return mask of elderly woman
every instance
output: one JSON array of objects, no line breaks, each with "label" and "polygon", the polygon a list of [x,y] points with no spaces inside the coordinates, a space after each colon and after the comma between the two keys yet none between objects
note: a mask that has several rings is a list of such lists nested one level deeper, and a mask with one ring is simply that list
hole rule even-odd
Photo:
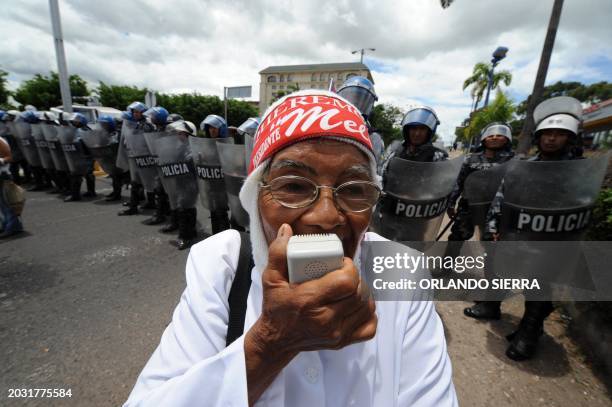
[{"label": "elderly woman", "polygon": [[[142,372],[125,406],[307,406],[453,406],[457,404],[442,325],[431,301],[374,303],[361,279],[358,261],[362,241],[385,240],[367,231],[372,211],[381,191],[375,183],[376,164],[366,126],[359,111],[347,101],[334,93],[310,90],[288,95],[269,108],[258,129],[248,176],[240,192],[240,200],[250,216],[253,265],[243,334],[226,347],[229,314],[228,295],[238,266],[241,241],[238,231],[229,230],[210,237],[192,248],[187,264],[187,287],[160,344]],[[335,233],[342,242],[345,256],[343,266],[318,279],[294,285],[288,281],[286,247],[292,234]]]}]

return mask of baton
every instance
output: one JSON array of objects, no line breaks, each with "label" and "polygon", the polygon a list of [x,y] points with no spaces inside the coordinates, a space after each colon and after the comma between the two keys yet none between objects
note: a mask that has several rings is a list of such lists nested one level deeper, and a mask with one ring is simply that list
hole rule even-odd
[{"label": "baton", "polygon": [[451,217],[448,223],[444,228],[439,234],[435,240],[435,241],[439,241],[439,240],[442,236],[455,221],[457,217],[458,214],[456,214],[452,217]]}]

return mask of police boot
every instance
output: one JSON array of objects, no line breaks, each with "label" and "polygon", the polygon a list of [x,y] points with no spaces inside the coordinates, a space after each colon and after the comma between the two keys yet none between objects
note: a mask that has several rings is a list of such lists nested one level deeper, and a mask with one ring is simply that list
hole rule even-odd
[{"label": "police boot", "polygon": [[179,225],[178,224],[178,211],[176,210],[172,210],[171,209],[169,219],[170,217],[170,222],[159,230],[159,232],[164,233],[172,233],[178,230]]},{"label": "police boot", "polygon": [[211,212],[211,227],[213,235],[217,233],[221,232],[230,228],[230,223],[228,215],[226,210],[216,210]]},{"label": "police boot", "polygon": [[70,175],[70,195],[64,199],[64,202],[72,202],[81,200],[81,192],[80,192],[82,181],[82,176],[76,175]]},{"label": "police boot", "polygon": [[36,167],[32,166],[31,168],[34,179],[34,186],[28,189],[28,191],[41,191],[46,189],[45,185],[44,184],[44,178],[43,174],[42,169],[41,167]]},{"label": "police boot", "polygon": [[178,245],[177,243],[178,250],[184,250],[190,247],[197,242],[197,233],[196,229],[197,213],[196,208],[191,208],[187,209],[179,210],[179,228]]},{"label": "police boot", "polygon": [[93,173],[88,173],[85,177],[87,189],[87,192],[83,194],[84,197],[89,198],[93,198],[97,197],[97,195],[95,191],[95,177]]},{"label": "police boot", "polygon": [[501,317],[501,313],[500,309],[501,303],[500,301],[484,301],[480,302],[476,302],[476,304],[471,307],[464,308],[464,315],[472,318],[479,319],[488,319],[499,320]]},{"label": "police boot", "polygon": [[546,318],[552,311],[553,307],[551,301],[526,301],[524,314],[517,331],[507,336],[510,344],[506,351],[506,356],[511,359],[517,361],[521,361],[531,359],[534,355],[537,349],[539,338],[543,333],[543,323]]},{"label": "police boot", "polygon": [[155,194],[156,193],[147,191],[146,194],[146,200],[145,204],[141,205],[140,208],[141,210],[150,209],[156,209],[155,198]]},{"label": "police boot", "polygon": [[121,200],[121,190],[122,186],[121,177],[116,175],[112,175],[114,176],[111,176],[112,184],[112,192],[106,196],[105,201],[109,202]]},{"label": "police boot", "polygon": [[140,184],[132,183],[130,190],[130,198],[127,205],[127,208],[119,212],[117,216],[129,216],[133,215],[138,214],[138,209],[139,197],[141,190]]},{"label": "police boot", "polygon": [[156,209],[154,215],[150,218],[146,219],[142,224],[149,225],[158,225],[164,223],[166,219],[162,202],[162,198],[159,192],[155,192]]},{"label": "police boot", "polygon": [[49,194],[57,194],[61,193],[61,191],[60,184],[58,178],[57,173],[55,170],[49,169],[51,170],[47,170],[47,172],[48,176],[52,183],[52,185],[51,189],[46,192]]},{"label": "police boot", "polygon": [[64,171],[62,171],[58,173],[58,179],[60,183],[61,187],[62,194],[65,196],[69,196],[71,193],[71,178],[69,173]]}]

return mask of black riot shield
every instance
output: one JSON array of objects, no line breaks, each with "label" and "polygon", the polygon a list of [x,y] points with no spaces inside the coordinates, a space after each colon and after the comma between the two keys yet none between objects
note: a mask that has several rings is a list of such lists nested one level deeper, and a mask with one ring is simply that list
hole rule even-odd
[{"label": "black riot shield", "polygon": [[146,133],[138,128],[133,131],[129,132],[129,136],[126,140],[129,161],[130,171],[135,170],[138,174],[138,178],[146,191],[153,192],[158,181],[158,173],[155,155],[150,151],[145,138]]},{"label": "black riot shield", "polygon": [[154,142],[154,146],[153,153],[157,155],[157,162],[160,169],[161,177],[161,181],[169,198],[170,205],[172,209],[186,209],[195,207],[197,199],[198,191],[194,165],[190,155],[189,141],[173,134],[157,138]]},{"label": "black riot shield", "polygon": [[245,158],[245,145],[239,145],[218,143],[217,147],[223,172],[227,195],[232,218],[241,226],[246,228],[249,227],[249,219],[248,214],[242,206],[239,199],[239,192],[247,175],[247,168]]},{"label": "black riot shield", "polygon": [[507,162],[500,165],[496,165],[490,168],[476,171],[470,174],[467,178],[464,185],[463,197],[468,201],[472,223],[477,227],[481,236],[483,236],[487,213],[508,167],[509,163]]},{"label": "black riot shield", "polygon": [[568,240],[577,241],[582,239],[590,220],[593,206],[598,196],[608,163],[609,153],[595,158],[574,160],[552,161],[531,161],[515,160],[511,162],[504,177],[504,197],[500,227],[500,232],[503,240],[534,240],[543,241]]},{"label": "black riot shield", "polygon": [[48,170],[54,170],[55,166],[49,148],[45,139],[44,134],[42,129],[43,123],[31,124],[31,133],[38,151],[39,156],[42,167]]},{"label": "black riot shield", "polygon": [[59,140],[67,162],[70,173],[74,175],[85,175],[87,172],[89,163],[77,134],[77,129],[70,126],[59,126],[57,129]]},{"label": "black riot shield", "polygon": [[224,210],[228,210],[228,202],[223,173],[217,147],[217,143],[224,143],[233,144],[233,139],[229,138],[218,139],[190,137],[190,142],[192,155],[194,162],[197,176],[200,199],[202,206],[210,211]]},{"label": "black riot shield", "polygon": [[388,164],[384,179],[385,183],[384,188],[385,195],[377,206],[373,216],[371,229],[389,239],[397,241],[434,241],[448,205],[448,197],[454,186],[463,161],[463,157],[459,157],[452,160],[439,162],[416,162],[394,157]]},{"label": "black riot shield", "polygon": [[58,171],[68,172],[69,170],[65,155],[58,137],[58,131],[57,133],[58,126],[51,124],[45,123],[41,123],[41,127],[45,141],[46,141],[48,149],[54,165],[54,168]]},{"label": "black riot shield", "polygon": [[[23,155],[21,144],[19,140],[18,133],[16,129],[15,121],[7,121],[6,124],[9,133],[12,137],[14,141],[14,150],[11,151],[14,162],[18,162],[24,160],[24,153]],[[13,148],[13,146],[10,147]]]},{"label": "black riot shield", "polygon": [[31,124],[21,120],[13,122],[14,126],[19,143],[22,151],[26,159],[31,166],[40,167],[41,165],[40,157],[32,133]]},{"label": "black riot shield", "polygon": [[119,148],[119,143],[116,135],[110,133],[98,123],[91,125],[91,130],[82,133],[83,142],[91,154],[92,158],[97,161],[105,172],[110,175],[114,175],[122,171],[117,168],[117,152]]}]

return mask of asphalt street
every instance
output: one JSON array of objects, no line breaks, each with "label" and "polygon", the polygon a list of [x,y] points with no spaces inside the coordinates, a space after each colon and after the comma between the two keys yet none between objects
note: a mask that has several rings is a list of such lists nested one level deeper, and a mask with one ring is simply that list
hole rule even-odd
[{"label": "asphalt street", "polygon": [[[0,241],[0,406],[116,406],[125,401],[139,373],[159,341],[185,286],[184,268],[188,252],[178,251],[170,242],[176,236],[159,234],[158,228],[141,224],[147,214],[118,218],[117,213],[122,207],[117,203],[106,203],[101,199],[66,204],[54,195],[37,192],[29,194],[23,221],[27,232],[16,238]],[[458,302],[437,303],[437,308],[444,322],[454,371],[454,380],[462,406],[611,406],[610,383],[606,384],[566,334],[564,318],[556,311],[549,319],[538,360],[516,364],[505,357],[505,334],[511,332],[521,313],[521,302],[516,300],[504,305],[502,322],[480,323],[465,318],[461,312],[466,303]],[[71,389],[71,398],[8,398],[9,389]],[[98,178],[98,192],[105,193],[110,190],[108,179]],[[208,230],[207,213],[199,208],[198,221]]]}]

